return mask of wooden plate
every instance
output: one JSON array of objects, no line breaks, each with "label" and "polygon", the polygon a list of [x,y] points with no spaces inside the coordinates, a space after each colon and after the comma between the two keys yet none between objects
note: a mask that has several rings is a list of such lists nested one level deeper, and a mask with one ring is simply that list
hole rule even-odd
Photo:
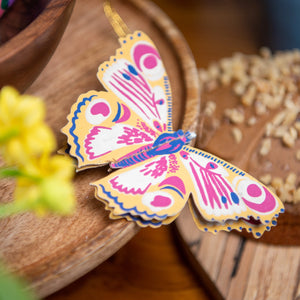
[{"label": "wooden plate", "polygon": [[194,223],[187,207],[186,207],[176,221],[176,226],[177,232],[184,250],[192,265],[202,280],[213,294],[215,299],[226,299],[230,300],[253,299],[261,300],[282,299],[299,299],[300,295],[300,280],[299,276],[300,258],[300,246],[288,246],[268,244],[243,237],[237,234],[221,232],[215,235],[200,232]]},{"label": "wooden plate", "polygon": [[[37,293],[39,297],[43,297],[61,288],[86,273],[109,257],[127,242],[139,230],[134,223],[123,220],[111,221],[102,204],[94,199],[94,188],[90,187],[89,183],[107,174],[107,168],[98,168],[81,172],[75,178],[76,193],[78,204],[75,214],[70,217],[61,217],[53,216],[40,219],[29,213],[20,215],[0,221],[0,245],[1,257],[11,270],[27,278],[31,286]],[[66,142],[66,138],[59,131],[66,123],[66,118],[71,106],[80,94],[93,89],[99,90],[103,89],[97,80],[96,75],[98,65],[109,58],[119,46],[117,38],[103,13],[102,2],[98,0],[90,0],[87,5],[85,0],[78,0],[66,32],[55,54],[38,79],[26,92],[44,97],[47,107],[47,120],[57,135],[58,149]],[[111,3],[132,31],[136,29],[145,31],[158,47],[170,78],[174,99],[174,128],[194,129],[198,118],[199,100],[199,90],[196,67],[188,46],[176,28],[163,12],[150,2],[137,0],[124,1],[116,0]],[[13,187],[10,182],[1,181],[1,200],[6,201],[12,198]]]}]

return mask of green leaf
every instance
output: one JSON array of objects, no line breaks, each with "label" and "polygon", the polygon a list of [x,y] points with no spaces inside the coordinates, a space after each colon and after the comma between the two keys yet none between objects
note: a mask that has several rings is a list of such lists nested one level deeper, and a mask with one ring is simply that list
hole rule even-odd
[{"label": "green leaf", "polygon": [[0,264],[0,300],[34,300],[38,298],[34,297],[32,293],[27,290],[26,291],[26,286],[24,282],[20,279],[11,274],[4,270],[4,269]]},{"label": "green leaf", "polygon": [[21,175],[21,173],[18,169],[14,168],[0,168],[0,178],[11,177],[17,177]]}]

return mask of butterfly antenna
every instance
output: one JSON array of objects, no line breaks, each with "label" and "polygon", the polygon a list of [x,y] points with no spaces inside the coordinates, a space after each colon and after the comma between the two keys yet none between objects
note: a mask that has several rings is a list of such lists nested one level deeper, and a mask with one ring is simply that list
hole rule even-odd
[{"label": "butterfly antenna", "polygon": [[105,14],[118,37],[125,37],[128,33],[129,35],[130,31],[129,29],[118,13],[117,13],[111,5],[110,1],[108,0],[106,0],[103,5]]}]

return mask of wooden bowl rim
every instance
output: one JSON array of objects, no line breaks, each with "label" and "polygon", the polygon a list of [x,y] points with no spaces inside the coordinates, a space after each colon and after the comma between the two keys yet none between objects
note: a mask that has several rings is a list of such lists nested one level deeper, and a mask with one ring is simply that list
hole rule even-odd
[{"label": "wooden bowl rim", "polygon": [[[56,21],[63,13],[64,11],[69,5],[73,0],[49,0],[42,12],[27,26],[16,35],[2,45],[0,47],[0,64],[3,62],[12,58],[16,55],[21,52],[34,42],[37,39],[43,35]],[[46,26],[41,26],[41,24],[49,24]]]}]

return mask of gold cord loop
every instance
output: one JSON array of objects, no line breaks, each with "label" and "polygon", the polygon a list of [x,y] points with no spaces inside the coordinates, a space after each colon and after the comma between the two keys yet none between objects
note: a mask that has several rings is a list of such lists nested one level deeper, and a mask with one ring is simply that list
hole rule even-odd
[{"label": "gold cord loop", "polygon": [[103,5],[105,14],[114,30],[116,34],[120,37],[124,37],[131,32],[120,16],[117,12],[113,9],[109,0],[106,0]]}]

